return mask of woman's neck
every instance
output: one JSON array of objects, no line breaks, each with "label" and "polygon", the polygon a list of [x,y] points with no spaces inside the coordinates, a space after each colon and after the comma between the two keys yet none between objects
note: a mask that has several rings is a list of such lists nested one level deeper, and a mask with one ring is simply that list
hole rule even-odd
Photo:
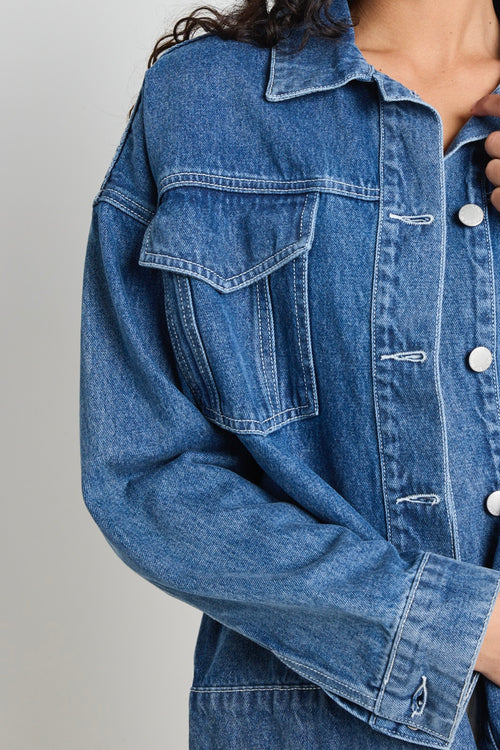
[{"label": "woman's neck", "polygon": [[354,28],[355,42],[361,50],[398,55],[407,60],[410,65],[424,75],[443,74],[457,67],[480,64],[489,60],[500,60],[500,23],[491,0],[349,0],[352,22],[360,21]]}]

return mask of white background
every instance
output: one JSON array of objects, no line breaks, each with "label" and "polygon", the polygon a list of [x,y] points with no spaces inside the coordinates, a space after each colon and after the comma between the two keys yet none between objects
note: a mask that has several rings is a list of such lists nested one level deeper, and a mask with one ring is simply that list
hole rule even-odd
[{"label": "white background", "polygon": [[0,79],[1,217],[2,259],[1,285],[2,511],[0,540],[2,581],[2,679],[0,747],[12,750],[186,750],[188,746],[188,698],[192,675],[193,653],[201,612],[165,594],[125,566],[108,545],[85,506],[81,495],[78,433],[79,341],[82,272],[92,203],[118,143],[156,41],[174,22],[204,2],[181,3],[170,0],[89,0],[79,3],[26,0],[4,0],[1,5],[2,31]]}]

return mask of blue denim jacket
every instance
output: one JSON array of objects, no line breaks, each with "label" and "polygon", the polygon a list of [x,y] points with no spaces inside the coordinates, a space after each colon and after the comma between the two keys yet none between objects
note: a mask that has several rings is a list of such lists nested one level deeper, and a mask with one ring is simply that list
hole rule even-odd
[{"label": "blue denim jacket", "polygon": [[[299,29],[271,50],[206,34],[173,46],[146,72],[135,107],[93,204],[83,278],[80,381],[82,488],[85,504],[110,546],[129,567],[166,593],[203,611],[195,652],[189,716],[189,750],[288,750],[441,748],[498,750],[500,746],[500,689],[473,669],[500,584],[500,515],[495,493],[500,490],[500,384],[496,352],[500,342],[500,215],[490,203],[484,138],[500,124],[494,117],[470,117],[443,155],[442,123],[437,111],[412,91],[368,63],[355,44],[352,28],[340,42],[313,37],[298,55],[285,52],[299,41]],[[474,738],[465,708],[477,687],[480,737]],[[349,17],[346,0],[336,0],[330,10],[336,18]]]}]

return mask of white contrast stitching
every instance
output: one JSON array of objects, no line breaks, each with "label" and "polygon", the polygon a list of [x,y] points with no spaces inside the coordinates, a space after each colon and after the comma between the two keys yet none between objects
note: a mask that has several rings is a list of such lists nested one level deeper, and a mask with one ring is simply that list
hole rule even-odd
[{"label": "white contrast stitching", "polygon": [[[281,255],[287,259],[287,251],[295,245],[299,240],[294,241],[277,252],[254,266],[240,273],[230,277],[224,277],[212,269],[201,264],[190,261],[163,253],[155,253],[147,250],[149,243],[149,236],[147,239],[145,254],[155,257],[180,261],[189,267],[185,269],[178,265],[174,265],[174,270],[189,270],[194,275],[206,281],[206,277],[202,274],[197,274],[190,269],[193,267],[198,268],[208,272],[209,277],[214,276],[226,282],[232,281],[246,275],[251,279],[252,277],[252,272],[264,266],[266,271],[270,270],[265,264]],[[305,246],[299,246],[296,252],[298,254],[306,249]],[[233,288],[237,288],[236,284]]]},{"label": "white contrast stitching", "polygon": [[121,203],[117,200],[107,195],[102,195],[96,203],[100,201],[108,203],[121,210],[128,215],[136,219],[142,223],[147,225],[150,224],[150,220],[147,219],[139,214],[131,208]]},{"label": "white contrast stitching", "polygon": [[382,702],[386,687],[391,677],[399,646],[404,630],[405,625],[411,610],[424,570],[431,552],[425,552],[422,557],[421,563],[416,576],[413,582],[409,598],[406,604],[405,610],[399,626],[386,673],[383,679],[379,697],[375,710],[376,712]]},{"label": "white contrast stitching", "polygon": [[[182,314],[186,331],[193,348],[193,356],[198,365],[205,375],[213,395],[220,408],[219,397],[206,355],[203,348],[203,343],[196,323],[190,287],[188,277],[180,288],[180,295]],[[191,320],[192,326],[196,334],[196,341],[192,334],[191,328],[188,323],[187,316]],[[186,294],[187,305],[184,304],[184,291]],[[189,306],[189,316],[186,315],[186,307]]]},{"label": "white contrast stitching", "polygon": [[411,715],[412,719],[415,716],[421,716],[424,710],[427,700],[428,691],[427,690],[427,679],[426,675],[422,675],[421,681],[419,685],[412,698],[412,703],[413,709]]},{"label": "white contrast stitching", "polygon": [[320,690],[321,688],[316,685],[301,685],[279,686],[267,685],[247,686],[212,687],[192,687],[190,692],[204,692],[208,693],[229,692],[256,691],[278,691],[301,690]]},{"label": "white contrast stitching", "polygon": [[[489,221],[487,220],[485,226],[485,232],[487,237],[488,253],[489,281],[491,297],[490,295],[491,302],[492,328],[493,332],[491,349],[494,357],[496,360],[496,337],[495,333],[497,329],[496,322],[497,315],[496,304],[496,293],[495,289],[496,285],[493,261],[491,235]],[[493,368],[492,376],[494,381],[495,398],[497,407],[497,418],[500,419],[499,383],[498,382],[497,369]],[[488,215],[485,196],[483,196],[483,203],[484,213],[487,218]],[[482,192],[485,193],[485,182],[483,178],[482,183]]]},{"label": "white contrast stitching", "polygon": [[116,189],[116,188],[107,187],[103,189],[103,193],[102,198],[104,199],[108,192],[114,193],[122,198],[125,203],[130,203],[142,210],[146,213],[153,217],[155,211],[136,201],[131,198],[126,194]]},{"label": "white contrast stitching", "polygon": [[305,388],[307,392],[307,385],[302,348],[301,335],[300,324],[297,301],[296,273],[295,267],[297,258],[292,261],[293,281],[294,303],[295,315],[295,319],[297,332],[297,336],[299,345],[299,353],[303,380]]},{"label": "white contrast stitching", "polygon": [[264,356],[262,332],[262,317],[260,301],[260,296],[259,283],[255,287],[255,294],[257,302],[258,333],[259,341],[259,347],[263,372],[264,376],[265,386],[267,393],[271,410],[273,409],[273,404],[267,376],[267,369]]},{"label": "white contrast stitching", "polygon": [[272,378],[273,386],[275,397],[275,408],[279,410],[281,407],[278,385],[279,381],[278,377],[276,359],[276,345],[274,333],[274,320],[270,288],[270,278],[271,274],[267,274],[264,278],[264,289],[266,300],[266,306],[270,352],[271,356]]},{"label": "white contrast stitching", "polygon": [[[264,178],[230,176],[198,172],[181,172],[165,175],[159,182],[161,197],[166,190],[178,186],[186,186],[191,185],[216,189],[226,189],[231,191],[257,193],[265,193],[302,192],[306,189],[319,190],[323,187],[328,191],[337,191],[367,199],[376,200],[380,191],[378,187],[373,187],[346,182],[329,177],[311,178],[300,180],[271,180]],[[163,187],[167,183],[167,187]]]},{"label": "white contrast stitching", "polygon": [[180,365],[178,361],[179,368],[198,403],[202,402],[201,392],[196,381],[192,379],[191,371],[187,363],[182,347],[177,330],[177,325],[173,317],[167,290],[165,294],[165,304],[167,315],[167,325],[170,320],[172,325],[168,327],[170,331],[171,328],[172,342],[177,351],[178,358],[184,364]]},{"label": "white contrast stitching", "polygon": [[[291,423],[300,419],[314,415],[315,412],[310,410],[309,403],[307,406],[295,407],[284,411],[290,411],[294,416],[285,417],[279,418],[280,415],[286,413],[281,411],[279,415],[274,415],[268,419],[262,420],[246,420],[230,418],[221,413],[207,407],[203,406],[204,412],[208,419],[230,431],[236,432],[239,434],[266,434],[283,425]],[[232,423],[242,422],[246,421],[259,426],[270,420],[274,420],[274,424],[263,429],[259,429],[259,427],[246,429]],[[211,412],[214,416],[210,416],[207,412]]]},{"label": "white contrast stitching", "polygon": [[267,422],[273,420],[278,417],[288,412],[299,411],[303,410],[305,408],[310,408],[310,404],[306,404],[299,407],[291,407],[281,411],[263,420],[245,419],[239,419],[227,417],[227,416],[210,408],[207,407],[207,411],[209,411],[216,415],[223,417],[230,422],[239,423],[259,424]]},{"label": "white contrast stitching", "polygon": [[422,362],[427,359],[427,355],[425,351],[421,350],[415,350],[411,351],[403,351],[391,353],[388,353],[380,355],[380,360],[391,359],[405,361],[418,362]]},{"label": "white contrast stitching", "polygon": [[390,212],[389,215],[390,218],[394,218],[408,224],[431,224],[434,220],[434,216],[430,214],[414,215],[400,215]]},{"label": "white contrast stitching", "polygon": [[[290,663],[298,665],[310,671],[323,676],[335,683],[342,685],[350,690],[354,693],[365,696],[367,698],[371,699],[373,697],[360,691],[348,684],[342,682],[336,678],[331,678],[329,675],[307,665],[290,658],[291,657],[286,657],[278,656],[285,664]],[[314,679],[320,684],[319,680]]]},{"label": "white contrast stitching", "polygon": [[[377,305],[379,297],[379,283],[381,260],[381,238],[383,222],[382,218],[385,204],[385,196],[383,188],[380,195],[379,216],[375,246],[375,262],[370,310],[372,381],[377,441],[378,445],[386,528],[386,535],[388,542],[392,541],[393,534],[391,520],[391,509],[388,495],[386,457],[381,423],[378,375],[378,366],[376,354],[377,348]],[[378,163],[380,178],[380,184],[384,186],[385,160],[385,109],[380,90],[377,86],[377,92],[379,108],[379,154]]]},{"label": "white contrast stitching", "polygon": [[[435,494],[416,494],[397,498],[396,503],[406,502],[426,504],[427,505],[433,505],[438,504],[441,500],[441,498]],[[427,498],[431,499],[430,502]]]},{"label": "white contrast stitching", "polygon": [[[344,78],[335,84],[335,86],[328,84],[320,86],[315,86],[299,89],[289,89],[283,93],[271,93],[274,85],[274,78],[271,86],[266,92],[269,101],[280,101],[285,100],[297,95],[301,95],[313,92],[327,90],[340,86],[358,76],[355,74],[349,74]],[[360,79],[363,80],[369,80],[372,76],[372,72],[373,66],[370,66],[369,72]]]},{"label": "white contrast stitching", "polygon": [[311,332],[309,309],[308,286],[308,272],[309,254],[305,254],[303,261],[303,292],[304,314],[304,327],[306,335],[306,341],[309,366],[309,386],[311,391],[315,412],[319,407],[317,393],[316,379],[314,365],[314,361],[312,349]]},{"label": "white contrast stitching", "polygon": [[[439,362],[442,328],[442,320],[446,258],[446,244],[447,234],[446,221],[441,221],[439,278],[438,285],[438,296],[436,308],[434,343],[434,355],[433,371],[435,390],[438,402],[440,418],[441,441],[443,456],[444,489],[445,495],[444,499],[453,556],[459,561],[461,557],[457,521],[453,490],[451,482],[448,448],[448,437],[446,421],[446,413],[440,379]],[[446,194],[446,182],[444,164],[441,146],[439,146],[439,183],[442,194]],[[435,111],[439,124],[442,130],[442,123],[437,112]]]}]

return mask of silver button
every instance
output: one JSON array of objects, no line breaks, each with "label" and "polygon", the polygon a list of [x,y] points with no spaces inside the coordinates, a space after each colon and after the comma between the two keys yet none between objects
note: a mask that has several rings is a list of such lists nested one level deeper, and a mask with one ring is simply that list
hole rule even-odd
[{"label": "silver button", "polygon": [[482,372],[489,368],[492,362],[492,353],[486,346],[480,346],[475,348],[469,353],[468,362],[471,369],[477,372]]},{"label": "silver button", "polygon": [[486,500],[486,505],[487,509],[491,515],[496,516],[500,516],[500,490],[496,490],[489,495]]},{"label": "silver button", "polygon": [[472,227],[481,224],[484,218],[484,211],[478,204],[464,204],[460,209],[458,213],[459,220],[463,225]]}]

